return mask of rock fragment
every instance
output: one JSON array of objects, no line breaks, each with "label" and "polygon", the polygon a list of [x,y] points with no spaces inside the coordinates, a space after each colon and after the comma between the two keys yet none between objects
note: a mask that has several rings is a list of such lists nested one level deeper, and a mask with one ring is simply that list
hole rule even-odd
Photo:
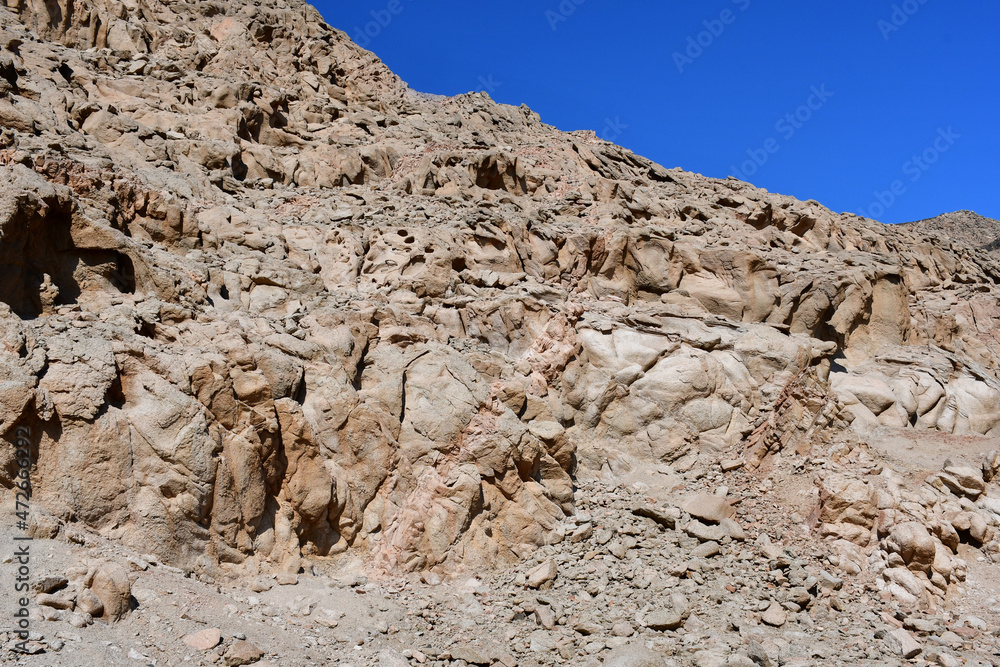
[{"label": "rock fragment", "polygon": [[905,659],[910,659],[915,657],[922,652],[922,648],[908,631],[898,628],[887,633],[885,637],[885,642],[888,649],[893,653],[900,656]]},{"label": "rock fragment", "polygon": [[540,588],[555,579],[558,573],[558,569],[554,561],[550,560],[546,560],[528,573],[527,584],[530,588]]},{"label": "rock fragment", "polygon": [[716,524],[725,519],[729,519],[735,517],[735,511],[729,503],[722,497],[702,493],[690,497],[682,504],[681,509],[697,519]]},{"label": "rock fragment", "polygon": [[221,632],[218,628],[209,627],[193,633],[184,636],[182,639],[184,643],[193,648],[200,651],[208,651],[216,647],[222,641]]}]

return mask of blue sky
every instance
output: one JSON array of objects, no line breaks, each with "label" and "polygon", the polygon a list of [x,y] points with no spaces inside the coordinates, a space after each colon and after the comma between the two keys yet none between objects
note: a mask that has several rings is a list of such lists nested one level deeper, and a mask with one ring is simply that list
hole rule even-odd
[{"label": "blue sky", "polygon": [[611,2],[607,0],[511,0],[471,3],[466,0],[320,0],[315,4],[327,21],[376,54],[416,90],[449,95],[484,89],[499,102],[530,105],[545,121],[564,130],[589,129],[658,162],[715,177],[738,176],[768,190],[819,201],[837,211],[861,212],[886,222],[905,222],[965,208],[1000,220],[1000,4],[994,0],[848,0],[800,3],[753,0],[711,0],[699,2]]}]

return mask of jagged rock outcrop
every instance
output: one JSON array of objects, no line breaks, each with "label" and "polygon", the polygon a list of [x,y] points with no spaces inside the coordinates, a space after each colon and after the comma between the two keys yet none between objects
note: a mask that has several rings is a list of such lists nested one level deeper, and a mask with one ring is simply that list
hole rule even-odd
[{"label": "jagged rock outcrop", "polygon": [[[0,12],[0,180],[0,430],[9,441],[17,427],[29,427],[36,446],[35,499],[52,516],[48,531],[77,522],[187,568],[299,568],[299,558],[357,551],[385,570],[419,570],[511,561],[544,544],[574,507],[574,478],[734,450],[755,467],[774,452],[833,445],[851,426],[854,439],[879,429],[997,436],[1000,432],[998,268],[988,256],[900,227],[890,227],[754,188],[662,167],[584,132],[560,133],[527,108],[497,105],[482,93],[444,99],[415,93],[302,2],[10,1]],[[910,549],[879,513],[893,507],[844,507],[876,497],[868,482],[826,480],[820,524],[848,550],[885,539],[886,564],[938,586],[963,570],[908,556]],[[0,483],[11,486],[17,465],[10,446],[0,449]],[[964,478],[944,469],[939,484],[965,492]],[[930,539],[953,544],[951,533],[930,523]]]}]

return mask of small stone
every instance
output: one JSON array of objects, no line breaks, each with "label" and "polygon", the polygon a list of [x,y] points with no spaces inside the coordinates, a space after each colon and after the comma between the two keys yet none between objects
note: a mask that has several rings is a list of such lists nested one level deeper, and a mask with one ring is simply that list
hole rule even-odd
[{"label": "small stone", "polygon": [[825,571],[821,571],[819,575],[819,583],[821,588],[827,590],[839,591],[844,587],[844,580],[833,575]]},{"label": "small stone", "polygon": [[646,617],[646,626],[653,630],[661,632],[666,631],[673,631],[682,627],[686,619],[684,615],[678,611],[672,610],[662,610],[649,613]]},{"label": "small stone", "polygon": [[39,654],[44,652],[45,646],[39,642],[35,641],[28,641],[15,643],[13,649],[15,652],[33,655]]},{"label": "small stone", "polygon": [[122,619],[131,611],[131,584],[127,569],[118,562],[105,562],[98,566],[90,586],[102,603],[104,610],[102,617],[106,620],[114,622]]},{"label": "small stone", "polygon": [[675,508],[668,508],[664,509],[649,505],[641,505],[631,509],[634,515],[651,519],[658,524],[668,529],[674,529],[677,521],[680,517],[680,512]]},{"label": "small stone", "polygon": [[93,618],[89,613],[73,612],[67,616],[66,621],[75,628],[85,628],[93,623]]},{"label": "small stone", "polygon": [[32,586],[33,590],[40,593],[50,594],[67,586],[69,582],[67,578],[62,576],[46,576],[36,581]]},{"label": "small stone", "polygon": [[426,571],[421,573],[420,577],[422,582],[429,586],[440,586],[443,582],[443,578],[441,574],[431,571]]},{"label": "small stone", "polygon": [[450,649],[451,657],[453,661],[463,661],[471,665],[490,665],[491,659],[487,658],[471,647],[467,646],[458,646]]},{"label": "small stone", "polygon": [[758,641],[750,640],[747,646],[747,654],[755,664],[761,667],[772,667],[772,662],[762,644],[761,645]]},{"label": "small stone", "polygon": [[720,546],[717,542],[712,541],[706,542],[700,545],[691,551],[691,558],[711,558],[722,552]]},{"label": "small stone", "polygon": [[721,467],[724,472],[729,472],[745,467],[745,459],[723,459],[720,464]]},{"label": "small stone", "polygon": [[282,572],[277,574],[275,578],[276,583],[281,586],[293,586],[298,584],[298,576],[293,573]]},{"label": "small stone", "polygon": [[936,663],[942,667],[959,667],[963,664],[960,659],[947,653],[941,652],[935,655],[933,659]]},{"label": "small stone", "polygon": [[556,618],[554,613],[548,605],[538,605],[535,610],[535,614],[539,625],[547,629],[554,629],[556,622]]},{"label": "small stone", "polygon": [[695,518],[712,523],[718,523],[725,519],[735,517],[735,511],[726,499],[718,496],[702,493],[691,497],[683,503],[681,509]]},{"label": "small stone", "polygon": [[666,663],[661,655],[649,649],[640,640],[613,649],[604,660],[603,667],[665,667]]},{"label": "small stone", "polygon": [[606,528],[602,528],[596,532],[594,537],[596,542],[601,546],[605,545],[612,540],[615,534],[612,530]]},{"label": "small stone", "polygon": [[547,560],[528,573],[527,584],[530,588],[539,589],[545,584],[554,580],[559,572],[554,561]]},{"label": "small stone", "polygon": [[727,536],[727,532],[720,526],[708,526],[696,520],[692,520],[683,528],[688,535],[697,539],[701,542],[719,542]]},{"label": "small stone", "polygon": [[223,656],[226,665],[232,667],[255,663],[263,656],[263,652],[254,644],[245,640],[238,640],[232,644]]},{"label": "small stone", "polygon": [[746,540],[746,533],[740,525],[735,519],[723,519],[719,525],[729,536],[732,540],[741,542]]},{"label": "small stone", "polygon": [[613,626],[611,631],[614,636],[621,637],[631,637],[634,633],[634,629],[631,624],[625,621],[618,621]]},{"label": "small stone", "polygon": [[581,542],[590,538],[593,534],[593,525],[588,523],[580,526],[570,535],[569,542],[575,544]]},{"label": "small stone", "polygon": [[[726,656],[719,652],[708,650],[696,651],[692,657],[693,659],[691,664],[695,667],[726,667],[728,661]],[[795,665],[795,667],[799,667],[795,662],[789,662],[788,665]]]},{"label": "small stone", "polygon": [[903,629],[899,628],[887,633],[884,640],[890,651],[906,659],[910,659],[918,655],[922,652],[922,648],[909,632]]},{"label": "small stone", "polygon": [[61,596],[43,593],[36,596],[35,602],[40,606],[46,606],[62,610],[72,610],[74,607],[74,601]]},{"label": "small stone", "polygon": [[604,631],[604,627],[590,619],[581,619],[573,624],[573,629],[580,634],[585,636],[596,635],[600,634]]},{"label": "small stone", "polygon": [[221,640],[221,631],[217,628],[207,628],[200,631],[184,636],[183,639],[184,643],[191,647],[201,651],[207,651],[217,646]]},{"label": "small stone", "polygon": [[608,545],[608,551],[618,559],[624,559],[628,553],[628,548],[620,541],[616,540]]},{"label": "small stone", "polygon": [[140,558],[131,557],[127,557],[126,560],[130,566],[133,571],[146,571],[150,568],[150,563]]},{"label": "small stone", "polygon": [[271,590],[275,582],[271,577],[265,577],[257,577],[252,580],[250,585],[250,589],[255,592],[265,592]]},{"label": "small stone", "polygon": [[781,627],[787,622],[787,614],[783,607],[774,601],[761,616],[761,621],[766,624],[775,627]]}]

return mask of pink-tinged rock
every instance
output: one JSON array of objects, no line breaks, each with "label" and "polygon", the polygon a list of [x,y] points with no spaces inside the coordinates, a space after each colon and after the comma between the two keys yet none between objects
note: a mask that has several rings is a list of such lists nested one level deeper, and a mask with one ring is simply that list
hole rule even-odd
[{"label": "pink-tinged rock", "polygon": [[787,622],[787,614],[780,604],[775,602],[771,604],[769,608],[763,613],[761,619],[763,623],[775,627],[781,627]]},{"label": "pink-tinged rock", "polygon": [[191,647],[201,651],[207,651],[217,646],[221,640],[221,631],[217,628],[207,628],[200,631],[184,636],[183,639],[184,643]]}]

